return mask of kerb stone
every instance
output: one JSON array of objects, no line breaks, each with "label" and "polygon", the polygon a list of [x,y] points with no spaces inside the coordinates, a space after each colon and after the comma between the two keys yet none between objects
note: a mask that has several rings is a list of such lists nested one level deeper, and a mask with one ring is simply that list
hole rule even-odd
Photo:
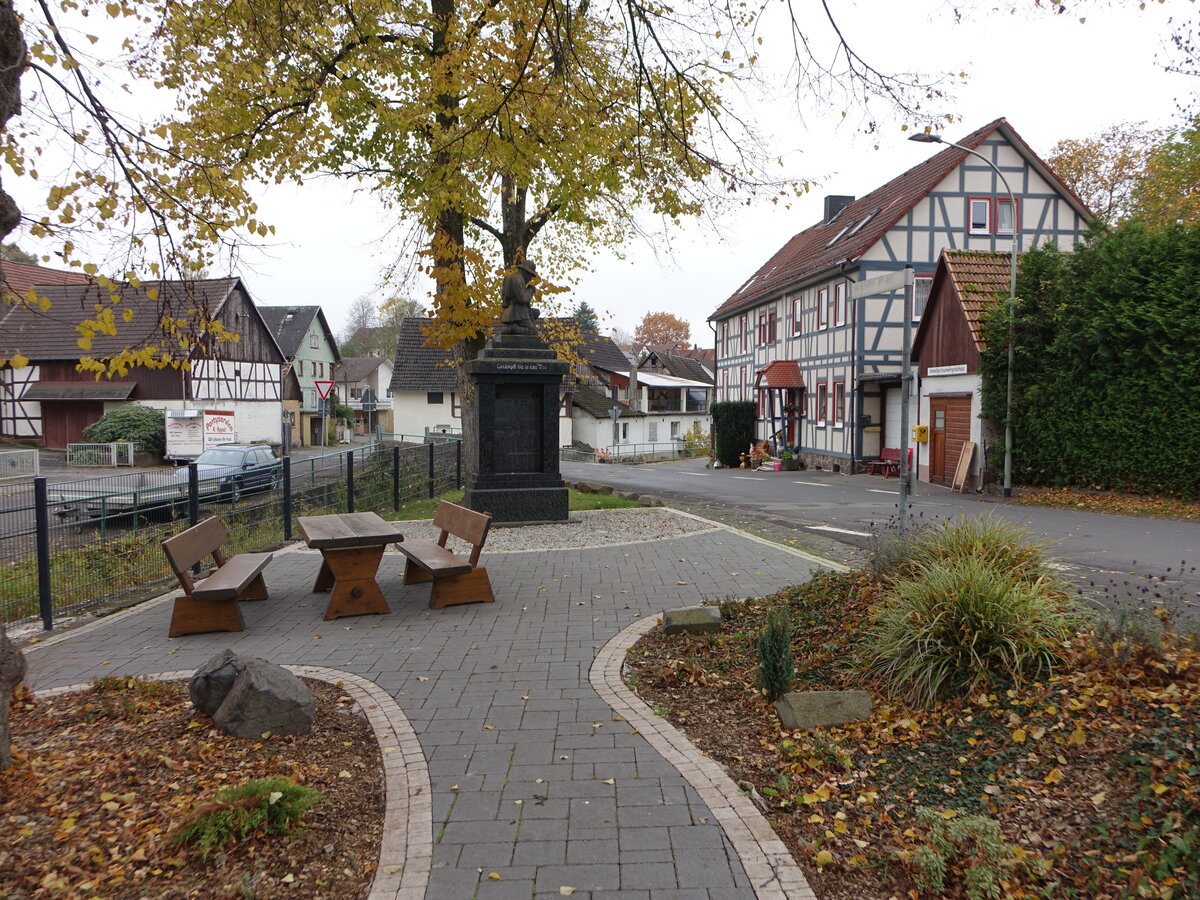
[{"label": "kerb stone", "polygon": [[296,676],[282,667],[259,659],[252,659],[245,664],[213,718],[214,725],[225,733],[241,738],[257,738],[267,732],[278,735],[307,734],[311,729],[315,712],[315,700],[310,689]]},{"label": "kerb stone", "polygon": [[721,622],[721,616],[719,607],[713,606],[691,606],[663,611],[663,634],[715,632],[720,629]]},{"label": "kerb stone", "polygon": [[852,721],[867,719],[872,715],[873,707],[869,692],[860,690],[844,691],[813,691],[788,693],[775,702],[776,710],[784,727],[791,730],[804,730],[845,724]]}]

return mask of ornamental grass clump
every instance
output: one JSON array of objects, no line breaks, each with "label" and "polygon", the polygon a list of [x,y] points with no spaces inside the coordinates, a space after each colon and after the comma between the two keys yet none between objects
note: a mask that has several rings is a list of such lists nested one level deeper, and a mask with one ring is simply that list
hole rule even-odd
[{"label": "ornamental grass clump", "polygon": [[905,696],[912,702],[926,706],[951,696],[963,696],[995,678],[1019,682],[1047,675],[1079,623],[1070,611],[1067,596],[1057,578],[1040,578],[1031,584],[982,560],[972,558],[921,565],[912,576],[894,581],[891,597],[879,608],[866,640],[866,666],[886,679],[892,693]]},{"label": "ornamental grass clump", "polygon": [[1024,681],[1047,675],[1081,622],[1071,606],[1063,579],[1050,569],[1039,546],[1026,541],[1024,530],[991,516],[959,519],[919,534],[906,546],[907,560],[891,577],[888,599],[878,607],[864,643],[865,668],[884,678],[890,691],[920,705],[930,705],[948,697],[968,694],[991,680]]},{"label": "ornamental grass clump", "polygon": [[976,560],[999,573],[1028,584],[1055,576],[1048,564],[1044,545],[1032,540],[1028,531],[1020,525],[1006,521],[990,513],[985,515],[958,517],[936,528],[932,527],[916,531],[903,544],[905,562],[898,567],[900,576],[910,576],[918,569],[941,562]]},{"label": "ornamental grass clump", "polygon": [[792,628],[787,606],[777,606],[768,615],[766,623],[757,640],[757,648],[760,666],[759,673],[759,684],[767,700],[773,703],[789,691],[795,675],[794,661],[791,645]]},{"label": "ornamental grass clump", "polygon": [[298,825],[304,814],[310,807],[324,799],[317,791],[284,778],[252,779],[242,785],[223,789],[217,793],[214,802],[201,807],[174,835],[174,841],[198,849],[205,860],[219,847],[234,840],[243,840],[256,830],[265,835],[291,833]]}]

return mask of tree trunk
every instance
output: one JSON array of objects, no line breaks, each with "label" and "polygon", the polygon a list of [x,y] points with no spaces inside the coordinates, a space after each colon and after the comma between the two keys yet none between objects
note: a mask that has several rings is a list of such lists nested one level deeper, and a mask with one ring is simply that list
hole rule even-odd
[{"label": "tree trunk", "polygon": [[[20,29],[20,23],[13,9],[12,0],[0,0],[0,128],[4,126],[20,109],[20,80],[25,58],[25,46]],[[13,689],[23,680],[26,669],[24,657],[8,638],[0,624],[0,772],[12,764],[10,744],[9,713]],[[20,212],[13,198],[0,188],[0,240],[8,236],[16,227],[20,219]]]},{"label": "tree trunk", "polygon": [[12,763],[10,740],[9,711],[14,688],[24,679],[26,664],[23,655],[9,639],[0,625],[0,771],[7,769]]},{"label": "tree trunk", "polygon": [[[24,67],[26,50],[20,29],[20,22],[13,8],[12,0],[0,0],[0,128],[4,127],[9,120],[20,111],[20,79]],[[20,219],[20,212],[13,198],[0,187],[0,241],[8,236],[16,227]]]}]

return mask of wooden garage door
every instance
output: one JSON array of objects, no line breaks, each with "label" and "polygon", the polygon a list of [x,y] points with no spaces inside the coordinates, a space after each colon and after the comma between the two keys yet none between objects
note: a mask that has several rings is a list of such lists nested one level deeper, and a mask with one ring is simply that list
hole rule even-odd
[{"label": "wooden garage door", "polygon": [[930,397],[930,480],[935,483],[949,485],[955,472],[963,446],[971,437],[972,396],[959,397]]}]

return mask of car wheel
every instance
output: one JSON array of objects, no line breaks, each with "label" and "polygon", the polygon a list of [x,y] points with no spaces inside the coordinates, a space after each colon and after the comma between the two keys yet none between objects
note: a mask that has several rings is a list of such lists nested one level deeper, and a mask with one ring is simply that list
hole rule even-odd
[{"label": "car wheel", "polygon": [[230,502],[235,503],[241,499],[244,487],[242,481],[238,479],[231,480],[230,493]]}]

